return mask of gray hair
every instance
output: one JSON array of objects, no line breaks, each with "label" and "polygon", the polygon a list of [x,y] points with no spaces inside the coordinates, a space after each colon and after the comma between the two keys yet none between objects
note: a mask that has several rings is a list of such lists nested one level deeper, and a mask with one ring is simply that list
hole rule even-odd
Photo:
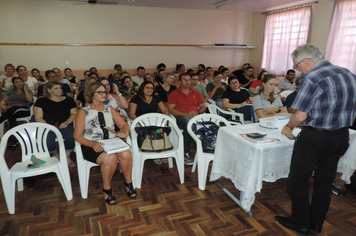
[{"label": "gray hair", "polygon": [[322,60],[324,59],[324,55],[322,51],[317,46],[310,44],[303,44],[296,48],[291,55],[295,60],[297,62],[299,62],[303,60],[304,59],[308,59],[313,62],[317,62]]}]

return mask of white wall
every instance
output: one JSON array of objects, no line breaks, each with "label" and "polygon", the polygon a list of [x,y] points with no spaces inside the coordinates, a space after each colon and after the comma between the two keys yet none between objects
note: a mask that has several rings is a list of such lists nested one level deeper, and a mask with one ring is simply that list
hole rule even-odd
[{"label": "white wall", "polygon": [[[9,0],[0,0],[0,42],[5,43],[92,43],[115,44],[119,43],[130,44],[206,44],[223,43],[250,44],[252,14],[246,13],[235,13],[181,10],[97,5],[76,5],[72,3],[54,2],[25,2]],[[240,50],[234,49],[207,49],[195,47],[170,47],[146,46],[142,47],[122,46],[0,46],[0,61],[5,64],[10,62],[16,65],[23,64],[29,69],[35,67],[44,70],[54,67],[63,68],[67,66],[64,62],[69,62],[69,67],[75,70],[83,70],[95,65],[99,69],[113,69],[114,64],[119,63],[125,68],[135,68],[140,65],[154,69],[159,62],[167,63],[167,67],[174,68],[176,63],[184,63],[187,68],[192,67],[196,68],[199,63],[203,63],[207,66],[218,66],[222,64],[226,66],[240,66],[251,58],[249,49]]]}]

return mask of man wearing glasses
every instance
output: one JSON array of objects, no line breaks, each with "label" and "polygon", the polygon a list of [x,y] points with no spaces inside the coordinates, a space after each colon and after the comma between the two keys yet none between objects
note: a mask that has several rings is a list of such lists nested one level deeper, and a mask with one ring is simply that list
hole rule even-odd
[{"label": "man wearing glasses", "polygon": [[[296,110],[289,122],[282,130],[282,134],[290,135],[295,127],[301,126],[302,130],[295,141],[288,180],[288,188],[292,203],[291,217],[276,216],[276,220],[285,227],[306,235],[310,233],[310,229],[320,234],[330,203],[332,186],[335,176],[339,159],[347,151],[349,144],[349,134],[348,127],[352,125],[356,112],[356,76],[347,69],[334,65],[327,61],[319,48],[310,44],[304,44],[295,49],[292,55],[294,63],[294,69],[301,71],[303,75],[297,95],[291,107]],[[312,199],[309,204],[309,179],[314,171],[314,186]]]},{"label": "man wearing glasses", "polygon": [[197,91],[191,88],[191,77],[186,73],[184,73],[179,76],[179,81],[180,87],[169,94],[168,101],[168,105],[169,113],[174,115],[176,118],[178,127],[183,130],[184,144],[184,161],[186,165],[193,165],[194,162],[189,153],[190,151],[190,146],[191,138],[187,130],[187,125],[190,119],[196,116],[196,115],[204,113],[206,109],[206,106],[201,94]]},{"label": "man wearing glasses", "polygon": [[[51,70],[47,70],[45,73],[46,79],[49,81],[53,81],[51,80],[57,81],[61,80],[61,78],[57,76],[55,71]],[[73,97],[73,95],[70,88],[68,84],[62,84],[62,86],[63,96],[72,97]],[[40,84],[37,91],[38,91],[37,96],[38,98],[43,97],[43,89],[45,84]]]}]

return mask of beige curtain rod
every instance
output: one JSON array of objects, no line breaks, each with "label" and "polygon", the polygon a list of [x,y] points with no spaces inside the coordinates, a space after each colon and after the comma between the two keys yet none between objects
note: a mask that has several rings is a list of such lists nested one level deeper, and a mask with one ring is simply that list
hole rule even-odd
[{"label": "beige curtain rod", "polygon": [[215,45],[209,44],[203,44],[205,45],[197,44],[107,44],[87,43],[0,43],[0,45],[7,46],[147,46],[166,47],[194,47],[209,46],[213,46]]},{"label": "beige curtain rod", "polygon": [[300,8],[310,6],[312,6],[312,4],[316,4],[319,2],[317,1],[313,2],[308,3],[295,6],[291,7],[285,8],[280,9],[266,12],[262,12],[261,14],[272,14],[286,11]]}]

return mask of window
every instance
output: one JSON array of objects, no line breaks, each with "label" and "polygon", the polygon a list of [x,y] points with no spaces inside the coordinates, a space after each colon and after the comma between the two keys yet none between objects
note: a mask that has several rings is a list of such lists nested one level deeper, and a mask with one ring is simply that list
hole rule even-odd
[{"label": "window", "polygon": [[290,55],[298,46],[307,43],[309,32],[309,27],[311,15],[311,6],[301,7],[302,8],[293,9],[275,13],[267,14],[266,17],[264,36],[263,52],[261,68],[265,68],[269,73],[279,75],[285,75],[286,71],[293,67],[293,60]]},{"label": "window", "polygon": [[326,51],[326,58],[332,63],[349,69],[351,72],[356,73],[356,1],[338,1],[335,6],[330,30],[328,40]]}]

